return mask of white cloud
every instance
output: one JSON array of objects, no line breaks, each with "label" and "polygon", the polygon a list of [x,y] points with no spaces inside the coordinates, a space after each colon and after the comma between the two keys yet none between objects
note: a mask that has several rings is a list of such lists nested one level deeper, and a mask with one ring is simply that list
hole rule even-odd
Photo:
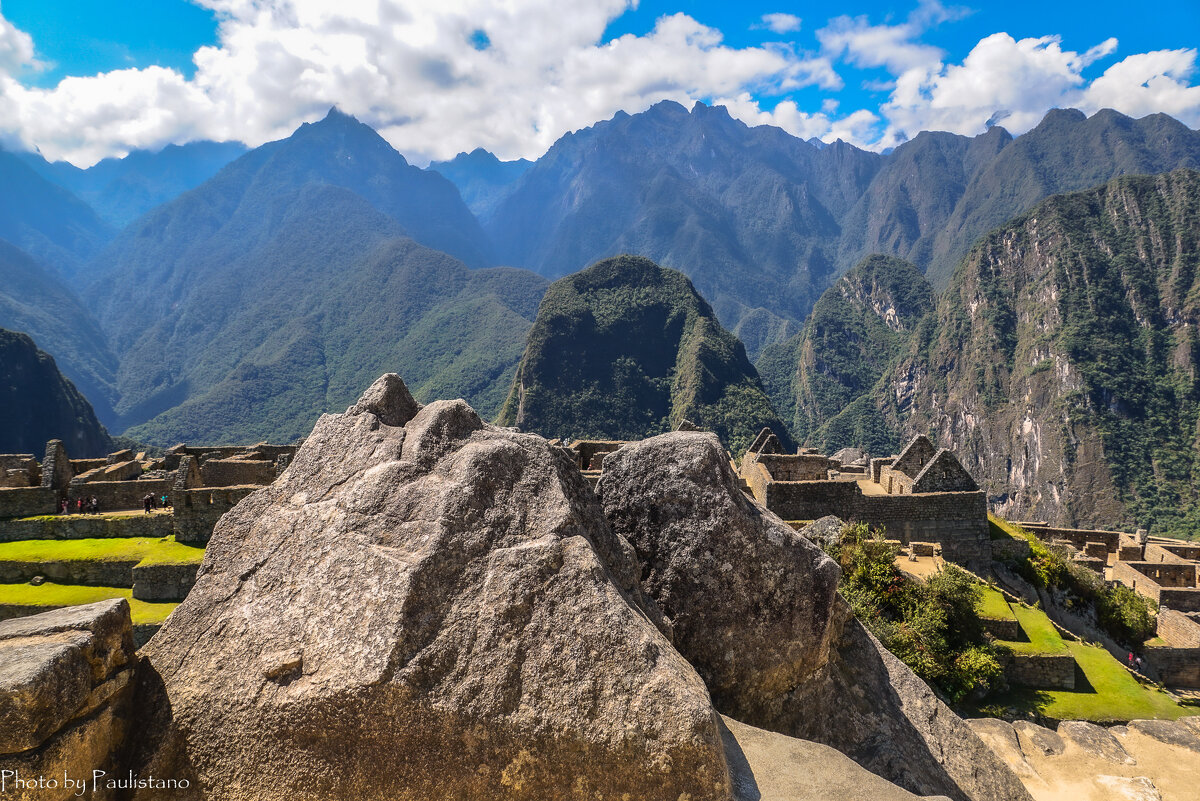
[{"label": "white cloud", "polygon": [[982,132],[989,120],[1000,121],[1011,133],[1020,134],[1035,126],[1050,108],[1076,107],[1090,114],[1107,106],[1134,117],[1164,110],[1192,126],[1200,125],[1200,88],[1187,85],[1196,63],[1196,50],[1163,51],[1132,55],[1115,64],[1089,84],[1083,75],[1084,68],[1115,51],[1118,42],[1112,38],[1082,53],[1064,49],[1057,35],[1017,40],[1005,33],[996,33],[981,40],[961,63],[911,67],[897,76],[895,88],[881,110],[889,125],[881,144],[893,144],[922,130],[943,130],[970,135]]},{"label": "white cloud", "polygon": [[[503,4],[479,0],[367,0],[197,0],[219,15],[218,45],[197,50],[192,80],[165,68],[114,71],[90,78],[71,78],[50,89],[22,87],[11,65],[0,60],[0,128],[48,156],[86,164],[106,155],[196,138],[240,139],[252,145],[287,135],[301,122],[318,118],[333,103],[376,128],[399,150],[419,162],[482,146],[503,157],[538,156],[561,135],[623,110],[636,112],[664,98],[685,102],[747,92],[779,95],[810,84],[834,90],[842,85],[829,59],[809,57],[788,46],[730,47],[719,32],[682,13],[660,18],[648,34],[600,42],[608,23],[634,5],[636,0],[512,0]],[[16,59],[32,59],[32,49],[25,46]],[[27,35],[3,38],[30,45]]]},{"label": "white cloud", "polygon": [[786,13],[768,13],[761,16],[761,24],[756,26],[769,30],[777,34],[784,34],[799,31],[802,26],[802,21],[800,17]]},{"label": "white cloud", "polygon": [[[1131,54],[1089,81],[1084,69],[1116,52],[1113,38],[1080,53],[1065,48],[1056,35],[1019,40],[1001,32],[981,39],[959,64],[921,38],[931,26],[962,17],[966,11],[927,0],[899,23],[874,25],[866,18],[837,17],[816,33],[822,49],[816,55],[779,41],[754,47],[730,47],[718,31],[685,14],[663,16],[649,33],[601,41],[610,22],[637,4],[634,0],[439,0],[276,0],[194,0],[218,14],[218,44],[196,51],[194,78],[162,67],[118,70],[95,76],[67,78],[51,89],[24,87],[19,76],[39,68],[35,42],[0,16],[0,138],[84,165],[109,155],[196,139],[239,139],[251,145],[286,136],[302,122],[317,119],[334,103],[379,130],[395,147],[418,163],[482,146],[505,158],[538,157],[561,135],[624,111],[635,113],[663,99],[723,103],[748,124],[775,124],[802,138],[843,139],[866,147],[886,148],[925,128],[977,134],[993,119],[1018,134],[1035,125],[1049,108],[1073,106],[1090,112],[1109,106],[1133,116],[1163,111],[1200,127],[1200,88],[1193,84],[1198,52],[1190,49]],[[835,93],[843,87],[837,61],[878,72],[863,84],[888,96],[880,108],[857,109]],[[818,87],[825,93],[807,112],[786,94],[803,87]],[[774,31],[800,24],[788,14],[762,18]]]},{"label": "white cloud", "polygon": [[34,50],[32,38],[26,33],[18,29],[0,15],[0,72],[9,74],[17,72],[22,68],[34,64]]}]

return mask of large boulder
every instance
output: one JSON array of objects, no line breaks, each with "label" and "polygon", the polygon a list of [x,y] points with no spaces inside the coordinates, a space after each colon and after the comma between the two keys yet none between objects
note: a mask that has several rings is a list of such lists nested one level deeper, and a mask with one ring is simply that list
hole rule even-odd
[{"label": "large boulder", "polygon": [[[0,622],[0,797],[50,801],[76,796],[76,781],[89,790],[89,799],[111,798],[105,779],[115,775],[116,761],[128,731],[133,670],[136,660],[128,601],[116,599]],[[100,771],[98,792],[91,794],[94,771]]]},{"label": "large boulder", "polygon": [[721,445],[712,434],[670,433],[628,445],[608,457],[598,490],[613,531],[632,543],[642,564],[641,585],[674,626],[676,646],[706,680],[718,710],[753,726],[832,746],[874,773],[914,793],[980,801],[1029,800],[1018,778],[915,674],[882,647],[853,616],[836,591],[839,570],[816,546],[740,491]]},{"label": "large boulder", "polygon": [[418,409],[396,377],[384,377],[347,414],[323,416],[281,479],[241,501],[216,527],[194,589],[144,650],[138,702],[155,713],[132,752],[131,770],[189,778],[192,790],[172,798],[237,799],[643,799],[730,799],[731,793],[717,716],[701,679],[664,636],[661,617],[639,588],[633,552],[609,527],[570,455],[541,438],[485,425],[463,401],[439,401]]},{"label": "large boulder", "polygon": [[655,600],[674,630],[676,647],[701,674],[720,712],[755,726],[777,720],[786,694],[824,665],[842,621],[834,619],[840,568],[818,547],[759,506],[741,490],[723,446],[713,433],[676,432],[629,444],[608,456],[597,490],[612,530],[632,544],[642,565],[641,586]]}]

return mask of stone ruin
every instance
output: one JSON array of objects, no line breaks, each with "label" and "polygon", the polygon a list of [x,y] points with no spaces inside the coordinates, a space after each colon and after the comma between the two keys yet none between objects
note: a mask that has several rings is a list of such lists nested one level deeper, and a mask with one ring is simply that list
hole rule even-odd
[{"label": "stone ruin", "polygon": [[1073,561],[1098,573],[1109,583],[1121,583],[1158,605],[1157,637],[1142,647],[1148,673],[1169,686],[1200,690],[1200,542],[1148,536],[1144,529],[1132,534],[1118,531],[1073,529],[1052,526],[1040,521],[1022,521],[1017,524],[1054,546],[1064,548]]},{"label": "stone ruin", "polygon": [[[1020,781],[926,685],[875,641],[836,593],[839,569],[818,547],[747,495],[715,435],[691,432],[666,434],[607,452],[597,492],[591,491],[574,452],[544,439],[486,425],[462,400],[416,405],[397,376],[384,376],[344,415],[324,415],[280,479],[237,505],[217,523],[195,588],[135,659],[126,726],[103,744],[67,754],[73,766],[177,782],[174,789],[135,788],[121,797],[139,799],[611,799],[721,801],[815,797],[906,799],[936,794],[961,801],[1029,801]],[[97,670],[86,660],[47,667],[50,650],[16,656],[0,627],[0,665],[21,663],[24,685],[0,667],[0,720],[15,699],[39,694],[53,679],[97,686]],[[87,702],[33,715],[42,743],[60,742]],[[57,637],[58,625],[40,616],[22,622],[29,636]],[[0,756],[0,772],[24,763],[12,752]],[[793,794],[771,794],[790,780]]]},{"label": "stone ruin", "polygon": [[41,464],[31,454],[0,454],[3,481],[0,485],[0,540],[18,538],[6,535],[7,520],[59,514],[62,501],[67,501],[69,514],[75,514],[78,500],[97,499],[101,513],[141,509],[147,493],[157,499],[168,497],[173,516],[162,535],[174,533],[180,542],[205,543],[218,517],[251,492],[274,481],[285,469],[298,447],[263,444],[248,446],[212,447],[174,446],[160,457],[124,450],[96,459],[71,459],[60,440],[49,441]]},{"label": "stone ruin", "polygon": [[904,544],[935,543],[946,559],[985,570],[991,558],[986,495],[950,450],[935,448],[927,437],[915,436],[897,456],[871,459],[859,449],[844,449],[830,458],[807,448],[793,454],[783,453],[778,438],[768,429],[763,429],[742,458],[739,472],[758,501],[787,521],[809,521],[832,515],[846,521],[864,522]]}]

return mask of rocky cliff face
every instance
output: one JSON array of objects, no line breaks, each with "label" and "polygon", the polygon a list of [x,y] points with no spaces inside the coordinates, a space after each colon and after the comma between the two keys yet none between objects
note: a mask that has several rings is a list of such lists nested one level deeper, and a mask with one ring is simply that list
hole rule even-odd
[{"label": "rocky cliff face", "polygon": [[1051,198],[1033,211],[987,236],[971,251],[937,306],[936,329],[915,341],[875,394],[875,405],[898,431],[933,433],[943,446],[950,447],[988,490],[997,509],[1007,516],[1094,527],[1144,526],[1154,531],[1196,531],[1200,516],[1194,475],[1198,467],[1196,430],[1200,409],[1197,273],[1200,220],[1200,173],[1183,170],[1158,176],[1122,178],[1095,190]]},{"label": "rocky cliff face", "polygon": [[71,455],[77,458],[103,455],[111,451],[111,441],[87,400],[58,370],[53,358],[41,351],[27,335],[0,329],[0,452],[42,454],[49,439],[61,439]]},{"label": "rocky cliff face", "polygon": [[[956,799],[1029,801],[1015,779],[926,687],[856,625],[835,593],[838,569],[819,549],[741,494],[719,441],[711,433],[671,433],[615,452],[598,501],[566,452],[538,436],[487,426],[463,401],[438,401],[419,408],[397,376],[381,377],[347,413],[323,417],[281,479],[240,503],[218,523],[195,588],[142,653],[137,684],[138,736],[129,751],[131,771],[189,780],[183,799],[535,799],[751,801],[756,772],[769,773],[751,739],[779,752],[772,768],[802,771],[795,754],[821,752],[791,738],[802,730],[915,793],[941,792]],[[723,706],[776,731],[770,738],[721,721],[708,690]],[[825,797],[845,776],[805,772],[812,794],[774,798]],[[879,779],[880,797],[908,797]],[[797,780],[773,775],[770,786],[796,788]]]},{"label": "rocky cliff face", "polygon": [[876,453],[894,452],[899,446],[898,438],[883,425],[865,398],[910,340],[916,327],[934,307],[934,291],[915,266],[900,259],[876,255],[862,260],[820,297],[802,331],[782,345],[767,348],[757,365],[775,405],[791,425],[797,439],[830,452],[851,445]]}]

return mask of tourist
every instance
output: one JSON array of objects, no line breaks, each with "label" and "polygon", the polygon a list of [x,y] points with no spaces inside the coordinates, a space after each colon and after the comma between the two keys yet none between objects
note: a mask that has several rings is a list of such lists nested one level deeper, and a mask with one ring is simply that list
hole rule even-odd
[{"label": "tourist", "polygon": [[92,514],[100,515],[100,504],[98,499],[96,496],[92,496],[90,503],[90,510]]},{"label": "tourist", "polygon": [[84,514],[84,501],[82,497],[81,497],[76,500],[77,514]]},{"label": "tourist", "polygon": [[152,494],[147,493],[143,499],[144,512],[147,514],[151,513],[153,498]]},{"label": "tourist", "polygon": [[161,496],[161,507],[166,510],[170,505],[169,496],[165,494]]},{"label": "tourist", "polygon": [[60,506],[60,514],[67,515],[69,510],[69,504],[67,499],[62,499]]},{"label": "tourist", "polygon": [[1132,652],[1128,652],[1127,661],[1129,667],[1132,668],[1134,665],[1134,655]]},{"label": "tourist", "polygon": [[1138,673],[1142,673],[1142,665],[1143,661],[1141,657],[1137,656],[1135,659],[1135,669]]}]

